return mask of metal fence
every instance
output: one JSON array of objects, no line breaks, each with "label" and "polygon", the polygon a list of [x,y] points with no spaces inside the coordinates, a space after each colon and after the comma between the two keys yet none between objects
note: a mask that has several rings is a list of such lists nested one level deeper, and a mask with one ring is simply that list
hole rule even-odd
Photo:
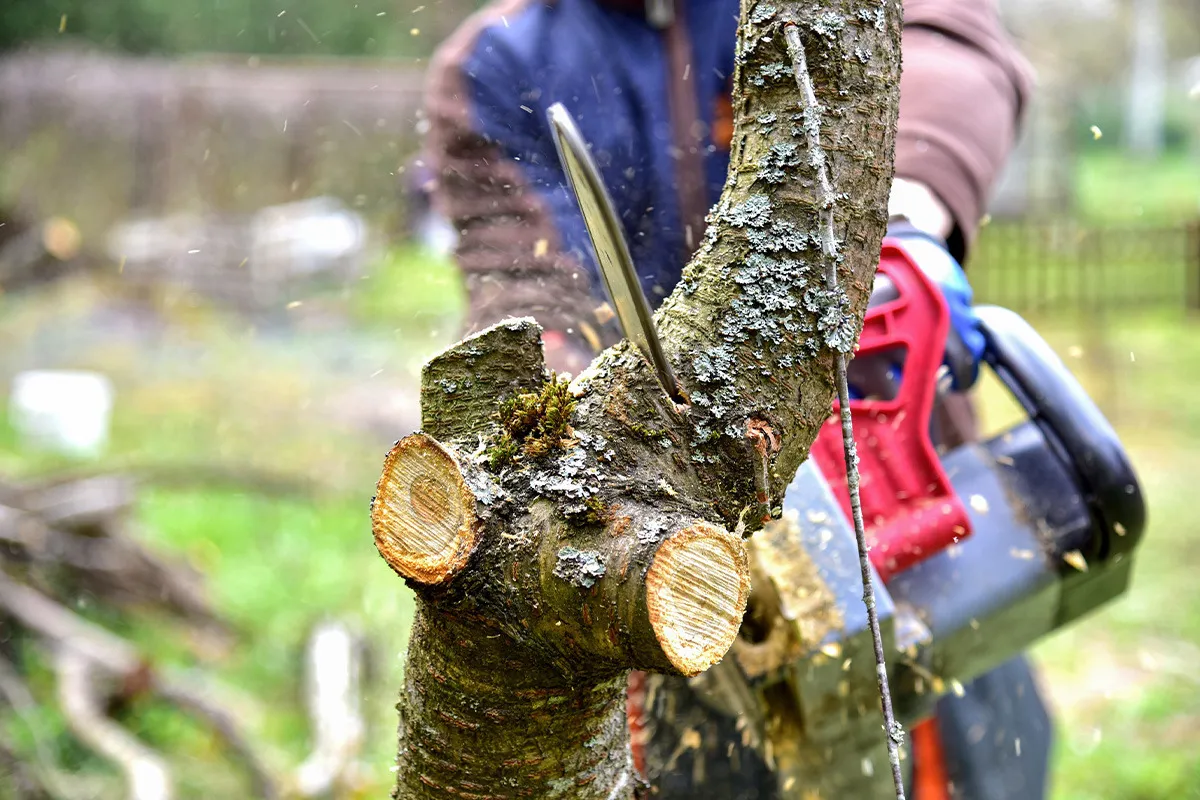
[{"label": "metal fence", "polygon": [[1200,311],[1200,220],[1172,226],[1089,225],[1075,222],[1034,223],[1026,222],[996,222],[983,228],[967,268],[978,301],[1006,306],[1027,315],[1077,313],[1085,315],[1134,308],[1185,308]]}]

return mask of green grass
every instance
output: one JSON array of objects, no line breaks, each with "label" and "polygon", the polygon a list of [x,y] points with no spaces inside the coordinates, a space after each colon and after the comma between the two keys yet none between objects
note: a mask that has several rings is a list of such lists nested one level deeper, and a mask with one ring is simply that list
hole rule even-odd
[{"label": "green grass", "polygon": [[[1110,416],[1130,450],[1148,499],[1150,527],[1137,556],[1132,590],[1120,600],[1041,644],[1035,652],[1058,721],[1054,779],[1054,800],[1143,800],[1200,797],[1200,676],[1195,667],[1200,658],[1200,592],[1191,567],[1200,561],[1200,544],[1193,507],[1196,476],[1200,474],[1200,404],[1194,400],[1200,364],[1200,323],[1174,313],[1110,317],[1106,325],[1082,327],[1067,320],[1043,320],[1039,328]],[[985,408],[1001,416],[995,394],[988,393]]]},{"label": "green grass", "polygon": [[1078,162],[1076,181],[1077,212],[1084,221],[1102,223],[1128,223],[1162,224],[1200,217],[1200,156],[1183,152],[1170,153],[1151,161],[1133,160],[1115,148],[1096,148],[1089,150],[1085,145]]}]

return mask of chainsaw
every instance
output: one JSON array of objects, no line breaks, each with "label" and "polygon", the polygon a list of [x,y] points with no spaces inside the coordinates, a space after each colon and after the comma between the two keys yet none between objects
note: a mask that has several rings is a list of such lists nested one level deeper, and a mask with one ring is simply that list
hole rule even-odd
[{"label": "chainsaw", "polygon": [[[928,719],[937,700],[1126,592],[1146,517],[1143,494],[1129,459],[1110,423],[1043,339],[1018,314],[994,306],[975,307],[986,344],[983,361],[1027,418],[988,440],[941,450],[934,445],[934,409],[950,390],[955,339],[946,300],[913,258],[914,244],[885,237],[869,308],[848,377],[855,390],[850,406],[859,461],[860,493],[876,600],[896,714],[907,726]],[[894,796],[882,732],[875,663],[849,498],[837,406],[784,495],[781,515],[749,539],[754,591],[741,633],[725,660],[689,682],[689,690],[712,715],[734,721],[737,742],[762,756],[778,798]],[[561,161],[577,198],[623,333],[646,355],[669,394],[678,389],[659,342],[610,199],[570,114],[558,104],[548,114]],[[707,797],[743,797],[742,786],[718,787],[720,769],[705,778]]]}]

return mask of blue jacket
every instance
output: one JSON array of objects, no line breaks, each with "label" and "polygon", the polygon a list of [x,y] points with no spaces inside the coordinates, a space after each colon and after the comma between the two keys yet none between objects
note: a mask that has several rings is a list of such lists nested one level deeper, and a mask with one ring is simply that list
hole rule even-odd
[{"label": "blue jacket", "polygon": [[[444,212],[453,219],[461,234],[458,256],[471,296],[472,327],[493,322],[509,313],[535,314],[547,329],[576,329],[580,321],[597,327],[592,311],[603,296],[590,243],[573,196],[567,190],[545,119],[545,110],[560,101],[575,117],[595,156],[621,218],[646,293],[654,306],[671,291],[702,232],[704,213],[719,197],[729,162],[730,102],[737,25],[738,0],[683,0],[682,28],[655,30],[638,10],[626,11],[589,0],[559,0],[547,4],[517,0],[489,7],[466,23],[438,54],[432,67],[428,109],[431,119],[430,144],[439,179]],[[698,124],[684,125],[679,119],[689,111]]]},{"label": "blue jacket", "polygon": [[[604,299],[584,225],[559,169],[544,111],[557,100],[573,113],[592,148],[621,215],[645,292],[654,306],[672,289],[702,232],[705,212],[718,199],[728,165],[732,118],[730,100],[739,0],[674,0],[676,23],[659,30],[646,20],[643,0],[496,0],[471,17],[439,50],[431,66],[427,100],[429,160],[436,178],[440,209],[460,233],[457,254],[470,297],[467,327],[474,330],[507,316],[533,314],[547,329],[579,334],[600,329],[593,312]],[[949,250],[961,259],[1011,142],[1029,84],[1022,60],[1001,29],[992,0],[905,0],[905,64],[896,155],[897,174],[928,184],[949,207],[956,223]]]}]

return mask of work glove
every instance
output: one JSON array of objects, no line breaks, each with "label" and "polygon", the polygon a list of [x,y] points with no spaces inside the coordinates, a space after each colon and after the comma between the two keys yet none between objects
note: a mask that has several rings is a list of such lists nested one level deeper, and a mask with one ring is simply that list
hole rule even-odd
[{"label": "work glove", "polygon": [[977,380],[979,367],[985,348],[985,341],[979,319],[974,310],[972,290],[962,267],[950,253],[942,240],[916,228],[905,219],[890,222],[887,235],[903,249],[924,273],[941,291],[947,303],[950,317],[950,329],[946,346],[945,363],[949,367],[953,390],[961,392],[971,388]]}]

